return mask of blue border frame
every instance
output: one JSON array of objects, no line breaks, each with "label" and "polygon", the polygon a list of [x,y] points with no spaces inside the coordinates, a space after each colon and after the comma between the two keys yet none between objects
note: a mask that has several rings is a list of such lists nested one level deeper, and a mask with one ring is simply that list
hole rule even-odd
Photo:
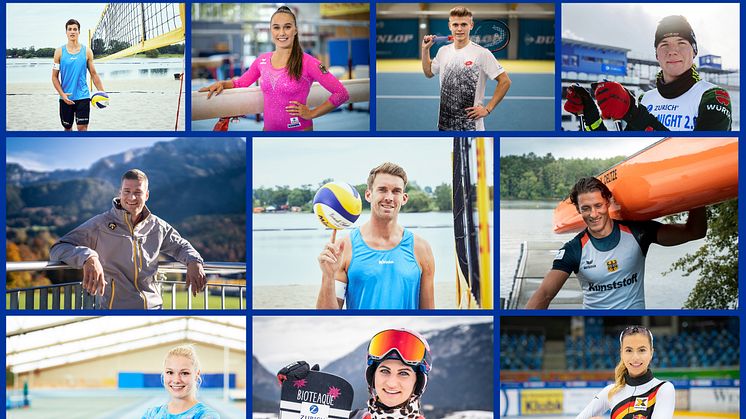
[{"label": "blue border frame", "polygon": [[[198,310],[170,310],[158,312],[148,312],[148,315],[246,315],[249,320],[254,316],[360,315],[444,316],[485,315],[492,317],[495,324],[493,338],[493,353],[499,353],[500,337],[500,321],[502,317],[521,316],[621,316],[619,311],[547,310],[528,311],[524,310],[503,311],[499,307],[499,286],[493,286],[495,309],[472,311],[450,310],[424,311],[420,310],[406,311],[397,310],[384,312],[367,310],[351,313],[341,313],[329,310],[304,310],[252,309],[253,295],[251,287],[247,287],[247,311],[233,310],[209,312]],[[133,136],[154,137],[247,137],[247,181],[246,201],[247,205],[246,240],[247,256],[247,278],[252,267],[250,254],[252,222],[250,215],[251,201],[248,188],[252,183],[252,143],[254,137],[287,137],[288,133],[268,132],[216,132],[191,131],[191,100],[187,88],[191,86],[191,73],[188,63],[185,67],[185,84],[186,96],[185,111],[186,131],[174,132],[167,131],[93,132],[66,134],[62,132],[39,131],[31,132],[8,132],[5,118],[1,121],[4,137],[67,137],[71,135],[83,137],[129,137]],[[416,3],[383,0],[370,2],[370,24],[371,90],[369,131],[353,131],[294,133],[297,137],[341,137],[348,138],[377,136],[386,137],[436,137],[473,136],[475,133],[441,132],[433,131],[379,132],[375,130],[376,114],[376,72],[375,41],[376,37],[375,18],[378,3]],[[561,119],[559,111],[561,102],[560,52],[556,46],[555,51],[555,107],[556,113],[554,131],[490,131],[483,134],[495,138],[496,145],[493,149],[495,196],[499,198],[499,163],[500,137],[577,137],[578,133],[561,131]],[[744,310],[739,303],[738,310],[632,310],[623,315],[670,316],[738,316],[740,323],[740,333],[744,336]],[[10,311],[2,307],[3,315],[101,315],[100,311],[78,311],[40,312]],[[191,4],[208,2],[186,1],[186,22],[185,63],[191,62]],[[561,40],[562,2],[557,1],[551,2],[542,1],[533,3],[555,4],[555,46]],[[499,382],[500,360],[496,355],[493,364],[495,393],[493,412],[499,412]],[[586,133],[590,144],[594,137],[638,137],[644,134],[629,132],[604,132],[600,133]],[[493,220],[495,242],[499,242],[500,220],[498,203]],[[493,242],[493,275],[499,277],[500,257]],[[252,343],[253,321],[248,321],[246,336],[248,348]],[[734,136],[734,132],[710,132],[705,137]],[[116,311],[111,315],[143,315],[140,311]],[[701,133],[687,132],[675,133],[679,137],[702,137]],[[739,274],[739,293],[743,293],[743,275]],[[252,365],[247,362],[247,381],[252,375]],[[9,3],[42,3],[45,1],[21,1],[13,0]],[[744,161],[744,146],[739,146],[739,158]],[[600,3],[595,1],[571,1],[563,3]],[[251,411],[252,401],[247,399],[247,413]],[[0,107],[5,115],[7,105],[4,100]],[[476,0],[465,3],[495,3],[487,1]],[[739,235],[744,235],[744,227],[742,222],[739,228]],[[102,3],[97,1],[78,0],[82,3]],[[2,15],[5,22],[7,9],[2,7]],[[739,202],[739,212],[743,215],[744,205]],[[0,210],[5,221],[5,204]],[[301,0],[296,3],[318,3],[310,1]],[[745,186],[739,184],[739,196]],[[742,53],[740,66],[745,67]],[[739,253],[739,266],[744,257]],[[680,3],[669,1],[660,1],[659,3]],[[2,88],[3,93],[7,93],[5,83]],[[5,31],[0,36],[5,41]],[[738,3],[731,1],[725,1],[721,3]],[[247,384],[247,393],[252,388]],[[737,135],[743,141],[740,131]],[[7,153],[3,146],[3,156]],[[706,3],[701,1],[689,3]],[[447,3],[441,1],[431,3]]]}]

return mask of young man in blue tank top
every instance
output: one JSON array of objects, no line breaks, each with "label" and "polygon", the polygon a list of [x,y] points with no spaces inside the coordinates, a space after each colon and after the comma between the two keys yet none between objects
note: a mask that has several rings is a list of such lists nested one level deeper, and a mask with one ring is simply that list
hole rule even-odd
[{"label": "young man in blue tank top", "polygon": [[612,193],[604,183],[593,177],[579,179],[571,191],[570,200],[576,206],[587,228],[562,247],[555,257],[552,267],[526,305],[527,309],[546,309],[562,287],[572,272],[576,273],[582,289],[584,308],[599,309],[645,309],[644,278],[645,258],[649,247],[653,242],[665,246],[673,246],[705,237],[707,227],[705,207],[689,210],[686,224],[664,224],[654,221],[637,222],[613,220],[609,215]]},{"label": "young man in blue tank top", "polygon": [[393,163],[384,163],[370,171],[365,198],[371,205],[371,219],[339,242],[327,244],[318,259],[322,274],[322,284],[317,301],[317,309],[339,309],[345,305],[350,309],[434,309],[434,258],[429,243],[398,224],[398,213],[409,198],[406,192],[407,176],[403,168]]},{"label": "young man in blue tank top", "polygon": [[66,22],[66,34],[68,40],[66,44],[56,49],[53,60],[52,81],[53,85],[60,97],[60,119],[65,131],[72,131],[74,121],[77,125],[78,131],[87,131],[90,112],[90,94],[86,80],[86,71],[90,72],[93,83],[99,91],[105,91],[103,84],[94,66],[94,57],[93,52],[79,41],[80,33],[80,24],[76,19],[71,19]]}]

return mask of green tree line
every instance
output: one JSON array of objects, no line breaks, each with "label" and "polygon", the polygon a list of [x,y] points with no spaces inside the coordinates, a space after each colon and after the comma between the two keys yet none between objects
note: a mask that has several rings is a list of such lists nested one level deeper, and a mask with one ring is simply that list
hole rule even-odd
[{"label": "green tree line", "polygon": [[[53,58],[56,48],[52,47],[42,48],[37,49],[33,46],[25,48],[6,48],[6,58]],[[112,54],[125,49],[131,46],[127,43],[116,41],[112,41],[107,49],[104,45],[102,39],[96,39],[93,43],[93,51],[95,56],[99,57]],[[184,54],[184,44],[174,44],[145,52],[145,55],[150,58],[156,58],[162,54]]]},{"label": "green tree line", "polygon": [[[327,179],[315,186],[310,184],[302,185],[293,189],[288,186],[276,186],[271,188],[263,187],[252,190],[253,207],[263,207],[272,206],[279,208],[285,205],[292,207],[300,207],[303,212],[311,212],[313,200],[317,190],[326,183],[333,180]],[[451,185],[444,183],[433,188],[429,186],[422,188],[415,182],[410,182],[405,190],[409,198],[407,204],[402,207],[402,212],[452,211],[452,190]],[[363,198],[367,188],[366,184],[353,185],[360,195],[364,210],[370,210],[370,204]]]},{"label": "green tree line", "polygon": [[541,156],[532,153],[527,154],[504,156],[500,158],[500,199],[543,200],[556,200],[565,198],[578,179],[582,177],[597,175],[624,159],[624,155],[605,159],[595,158],[571,159],[561,158],[557,159],[551,153]]}]

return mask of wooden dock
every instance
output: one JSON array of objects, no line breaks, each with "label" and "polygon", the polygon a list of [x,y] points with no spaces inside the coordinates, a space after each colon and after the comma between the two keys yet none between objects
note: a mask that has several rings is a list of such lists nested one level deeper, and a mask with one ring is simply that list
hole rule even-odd
[{"label": "wooden dock", "polygon": [[[530,298],[539,286],[547,273],[551,269],[553,258],[564,243],[555,241],[531,241],[521,243],[521,251],[517,268],[514,275],[512,288],[510,293],[507,297],[503,296],[503,308],[510,309],[523,309]],[[549,309],[575,309],[582,308],[582,291],[575,274],[571,274],[561,290],[550,304]]]}]

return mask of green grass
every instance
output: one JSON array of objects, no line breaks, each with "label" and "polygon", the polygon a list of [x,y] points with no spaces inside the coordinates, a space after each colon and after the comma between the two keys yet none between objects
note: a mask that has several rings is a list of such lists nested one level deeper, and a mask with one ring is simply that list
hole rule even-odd
[{"label": "green grass", "polygon": [[[186,309],[187,305],[187,291],[177,289],[176,296],[176,305],[177,309]],[[225,309],[240,309],[238,296],[230,296],[226,295],[225,304]],[[221,299],[219,295],[210,295],[208,298],[208,305],[210,310],[219,310]],[[204,297],[203,293],[199,293],[196,297],[192,297],[192,309],[204,309]],[[163,290],[163,309],[171,309],[171,292]],[[22,293],[19,302],[19,309],[23,310],[27,307],[24,293]],[[40,307],[40,296],[39,292],[35,292],[34,297],[34,307]],[[68,307],[64,307],[64,292],[61,292],[60,309],[71,309]],[[47,306],[50,310],[52,306],[52,298],[51,293],[47,297]],[[10,294],[6,294],[6,309],[10,309]],[[244,301],[243,308],[246,309],[246,301]],[[244,292],[244,299],[246,295]]]}]

